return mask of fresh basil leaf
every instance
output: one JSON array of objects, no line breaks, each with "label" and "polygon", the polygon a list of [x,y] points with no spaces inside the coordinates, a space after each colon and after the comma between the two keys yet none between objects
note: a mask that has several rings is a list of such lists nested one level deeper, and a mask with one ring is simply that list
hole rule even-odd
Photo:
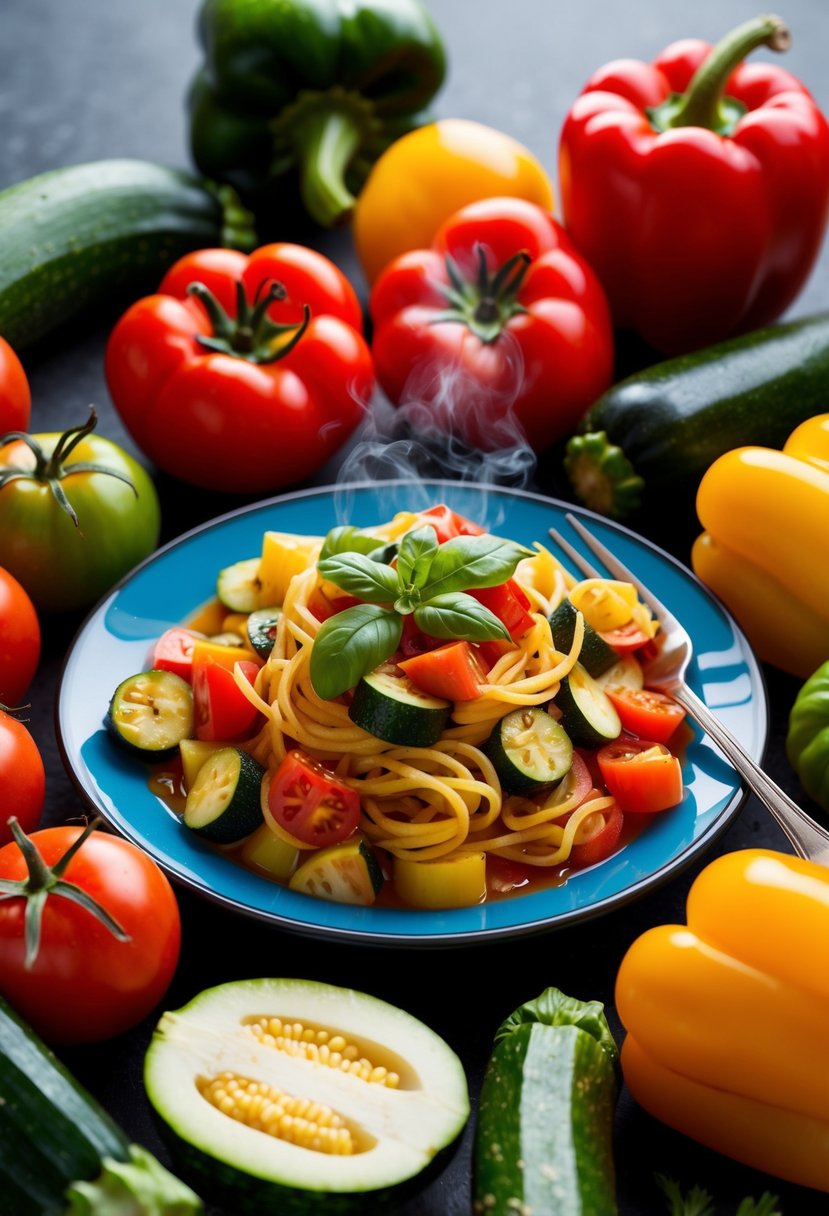
[{"label": "fresh basil leaf", "polygon": [[352,596],[371,603],[389,603],[396,599],[400,591],[398,575],[391,567],[381,564],[364,555],[354,552],[346,552],[319,561],[316,566],[321,576]]},{"label": "fresh basil leaf", "polygon": [[524,558],[532,555],[532,551],[510,540],[486,535],[482,536],[453,538],[440,546],[431,564],[427,582],[421,586],[421,596],[425,600],[441,595],[476,588],[495,586],[506,581],[513,573],[518,563]]},{"label": "fresh basil leaf", "polygon": [[356,552],[368,555],[376,552],[379,545],[378,538],[363,531],[352,525],[345,525],[332,528],[325,538],[320,555],[320,560],[339,554],[347,552]]},{"label": "fresh basil leaf", "polygon": [[501,621],[489,610],[473,597],[458,592],[434,597],[414,610],[414,622],[423,633],[440,638],[478,641],[509,639],[509,633]]},{"label": "fresh basil leaf", "polygon": [[368,555],[373,561],[388,565],[397,557],[399,547],[397,542],[390,542],[378,548],[374,548],[368,551]]},{"label": "fresh basil leaf", "polygon": [[437,534],[432,526],[428,525],[405,534],[400,544],[397,562],[397,569],[402,588],[422,587],[428,577],[438,547]]},{"label": "fresh basil leaf", "polygon": [[402,635],[403,621],[398,615],[371,604],[360,604],[342,611],[324,622],[313,643],[310,662],[311,681],[318,696],[329,701],[356,686],[362,676],[373,670],[387,659],[398,647]]}]

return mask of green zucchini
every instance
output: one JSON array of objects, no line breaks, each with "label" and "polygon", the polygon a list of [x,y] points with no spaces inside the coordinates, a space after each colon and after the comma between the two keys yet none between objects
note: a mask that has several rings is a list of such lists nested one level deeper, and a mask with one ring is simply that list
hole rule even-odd
[{"label": "green zucchini", "polygon": [[106,726],[117,741],[128,750],[149,759],[159,759],[172,755],[181,742],[193,734],[194,725],[193,695],[191,686],[180,676],[168,670],[152,669],[131,676],[119,683],[111,699],[106,717]]},{"label": "green zucchini", "polygon": [[127,1211],[156,1216],[182,1216],[203,1211],[199,1198],[141,1147],[132,1144],[117,1125],[0,996],[0,1208],[10,1216],[61,1216],[70,1211],[78,1216],[101,1212]]},{"label": "green zucchini", "polygon": [[[578,657],[579,661],[592,677],[598,677],[617,662],[618,654],[585,619],[582,645]],[[578,611],[569,599],[565,598],[558,605],[549,618],[549,622],[554,643],[558,652],[569,653],[573,643]]]},{"label": "green zucchini", "polygon": [[246,838],[262,824],[263,820],[260,797],[261,786],[265,768],[240,747],[228,746],[214,752],[203,761],[187,794],[183,818],[184,826],[219,844],[235,843]]},{"label": "green zucchini", "polygon": [[599,747],[618,738],[622,728],[618,713],[602,688],[577,662],[567,677],[562,680],[554,702],[561,714],[560,723],[576,746]]},{"label": "green zucchini", "polygon": [[558,721],[550,714],[539,707],[525,707],[508,712],[495,726],[485,746],[485,750],[493,764],[503,788],[507,793],[528,796],[548,788],[562,779],[572,767],[573,746],[569,737]]},{"label": "green zucchini", "polygon": [[356,687],[349,710],[349,716],[356,725],[384,741],[404,746],[429,747],[438,740],[449,718],[451,707],[449,701],[424,694],[405,676],[392,674],[384,670],[377,670],[362,678]]},{"label": "green zucchini", "polygon": [[291,890],[333,902],[365,906],[372,905],[384,881],[382,871],[376,858],[363,839],[357,838],[314,852],[293,873],[288,884]]},{"label": "green zucchini", "polygon": [[164,271],[187,251],[222,244],[251,249],[256,242],[249,217],[230,188],[217,186],[180,171],[142,160],[104,160],[53,170],[0,190],[0,332],[15,349],[23,349],[91,305],[108,303],[116,291],[134,297],[144,289],[155,290]]},{"label": "green zucchini", "polygon": [[248,614],[259,608],[262,585],[259,575],[261,561],[259,557],[240,560],[222,569],[217,576],[217,597],[222,604],[233,612]]},{"label": "green zucchini", "polygon": [[581,434],[569,439],[564,465],[576,496],[594,511],[617,518],[654,517],[669,507],[674,519],[684,509],[692,513],[696,489],[707,468],[724,452],[746,444],[780,448],[798,424],[826,409],[826,387],[829,382],[829,312],[765,328],[692,353],[655,364],[613,386],[592,405],[581,425]]},{"label": "green zucchini", "polygon": [[612,1140],[614,1112],[619,1090],[618,1052],[600,1003],[572,1000],[551,987],[536,1000],[523,1006],[500,1026],[482,1084],[473,1149],[473,1211],[482,1214],[554,1213],[558,1216],[614,1216],[617,1211]]},{"label": "green zucchini", "polygon": [[275,605],[254,610],[249,614],[246,627],[248,640],[259,657],[266,660],[272,651],[275,641],[278,623],[282,613],[282,607]]}]

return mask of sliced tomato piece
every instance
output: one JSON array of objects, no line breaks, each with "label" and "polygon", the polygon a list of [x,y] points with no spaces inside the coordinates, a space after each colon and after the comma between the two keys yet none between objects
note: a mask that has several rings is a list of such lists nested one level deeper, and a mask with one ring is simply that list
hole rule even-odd
[{"label": "sliced tomato piece", "polygon": [[465,701],[474,699],[481,695],[481,684],[486,681],[483,670],[468,641],[456,641],[402,661],[398,665],[421,691],[435,697],[453,701]]},{"label": "sliced tomato piece", "polygon": [[[209,657],[197,658],[193,666],[193,699],[196,736],[198,740],[236,742],[248,738],[256,729],[261,715],[237,684],[232,670]],[[237,666],[252,685],[261,665],[249,660],[240,660]]]},{"label": "sliced tomato piece", "polygon": [[498,894],[506,894],[512,891],[527,887],[534,876],[534,867],[493,853],[487,855],[486,868],[487,889]]},{"label": "sliced tomato piece", "polygon": [[481,535],[485,533],[485,529],[467,518],[453,511],[444,504],[439,504],[420,513],[421,518],[435,529],[439,544],[459,536],[468,536]]},{"label": "sliced tomato piece", "polygon": [[529,611],[530,601],[518,583],[512,578],[503,583],[489,588],[471,589],[468,593],[494,614],[504,625],[514,640],[520,637],[533,625],[533,619]]},{"label": "sliced tomato piece", "polygon": [[597,863],[607,858],[616,850],[624,823],[624,814],[615,799],[611,806],[603,810],[594,812],[585,818],[577,831],[575,841],[570,852],[569,865],[573,868],[583,868]]},{"label": "sliced tomato piece", "polygon": [[604,641],[620,654],[627,654],[639,650],[653,640],[633,621],[614,630],[599,631]]},{"label": "sliced tomato piece", "polygon": [[276,824],[296,840],[307,847],[323,848],[343,842],[358,828],[361,812],[359,794],[323,765],[303,751],[296,749],[288,752],[270,781],[268,792],[268,808]]},{"label": "sliced tomato piece", "polygon": [[682,800],[683,786],[680,762],[663,744],[650,740],[636,739],[623,736],[599,750],[597,758],[603,781],[608,791],[617,801],[624,812],[649,814],[665,810],[676,805]]},{"label": "sliced tomato piece", "polygon": [[171,671],[187,681],[192,683],[193,651],[200,636],[191,630],[178,626],[167,629],[158,639],[153,650],[151,668]]},{"label": "sliced tomato piece", "polygon": [[617,685],[605,687],[605,692],[617,710],[624,730],[638,736],[659,743],[667,743],[685,717],[687,712],[673,699],[655,690],[629,688]]},{"label": "sliced tomato piece", "polygon": [[309,609],[319,622],[323,622],[333,616],[360,603],[360,600],[352,596],[340,595],[330,598],[318,594],[312,598],[308,605]]}]

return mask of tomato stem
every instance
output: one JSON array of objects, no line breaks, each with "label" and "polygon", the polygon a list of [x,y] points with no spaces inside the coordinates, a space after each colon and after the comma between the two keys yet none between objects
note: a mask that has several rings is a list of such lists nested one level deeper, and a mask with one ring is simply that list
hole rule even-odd
[{"label": "tomato stem", "polygon": [[23,880],[0,879],[0,901],[17,897],[26,899],[25,917],[25,969],[30,971],[36,960],[40,943],[43,909],[50,895],[68,899],[88,911],[120,941],[129,941],[130,937],[110,914],[96,900],[80,887],[64,879],[62,875],[84,842],[101,821],[98,817],[87,823],[83,831],[52,867],[48,866],[33,840],[25,834],[16,817],[12,815],[7,822],[14,840],[18,844],[27,866],[28,876]]},{"label": "tomato stem", "polygon": [[257,364],[268,364],[284,357],[300,341],[310,322],[311,314],[309,305],[303,305],[303,317],[300,322],[274,323],[267,314],[272,303],[286,300],[289,296],[283,283],[273,280],[260,284],[252,304],[248,299],[243,281],[236,281],[236,318],[231,317],[206,285],[197,281],[188,286],[187,293],[199,300],[205,309],[213,331],[211,335],[197,335],[197,342],[209,350],[244,359]]},{"label": "tomato stem", "polygon": [[489,270],[486,249],[482,243],[477,243],[475,247],[477,266],[474,280],[465,278],[451,255],[446,255],[445,262],[449,284],[441,288],[450,307],[438,314],[431,323],[458,322],[464,324],[485,344],[495,342],[511,318],[527,311],[518,301],[517,296],[531,261],[529,253],[523,250],[518,252],[493,273]]}]

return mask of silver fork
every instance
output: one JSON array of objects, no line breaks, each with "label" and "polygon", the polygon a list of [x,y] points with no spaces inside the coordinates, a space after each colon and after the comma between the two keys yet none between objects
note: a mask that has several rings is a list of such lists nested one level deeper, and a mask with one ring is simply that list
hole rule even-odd
[{"label": "silver fork", "polygon": [[[733,765],[745,783],[766,806],[798,856],[829,866],[829,834],[792,800],[754,761],[730,732],[686,683],[686,672],[692,657],[692,642],[686,630],[664,604],[603,544],[594,537],[576,516],[567,513],[567,521],[610,574],[635,586],[641,598],[656,614],[660,622],[657,654],[644,664],[645,683],[648,687],[664,692],[676,700],[705,731]],[[587,577],[604,577],[556,529],[550,529],[550,535],[558,546]]]}]

